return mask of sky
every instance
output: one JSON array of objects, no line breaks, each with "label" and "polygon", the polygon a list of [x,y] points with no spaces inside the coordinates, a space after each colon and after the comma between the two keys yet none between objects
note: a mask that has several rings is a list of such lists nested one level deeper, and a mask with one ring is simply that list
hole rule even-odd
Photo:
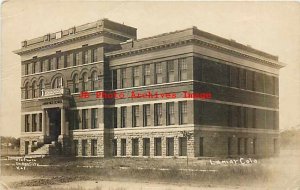
[{"label": "sky", "polygon": [[107,2],[103,1],[71,0],[9,0],[1,5],[1,68],[0,76],[1,80],[0,87],[0,136],[20,136],[21,100],[21,66],[20,57],[11,51],[21,48],[21,41],[41,36],[53,32],[105,18],[137,28],[138,38],[142,38],[195,26],[199,29],[215,34],[228,39],[233,39],[238,42],[269,53],[279,56],[279,61],[287,65],[280,70],[279,94],[280,126],[281,130],[300,125],[300,4],[296,2],[212,2],[186,1],[182,2],[176,1],[169,2],[163,1],[138,1],[117,1]]}]

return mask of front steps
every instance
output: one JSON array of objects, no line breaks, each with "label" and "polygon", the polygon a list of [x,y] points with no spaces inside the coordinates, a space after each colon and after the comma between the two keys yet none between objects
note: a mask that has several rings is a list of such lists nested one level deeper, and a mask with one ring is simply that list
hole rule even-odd
[{"label": "front steps", "polygon": [[52,144],[44,144],[40,147],[33,151],[28,154],[30,155],[55,155],[59,153],[59,148],[55,142],[50,143]]}]

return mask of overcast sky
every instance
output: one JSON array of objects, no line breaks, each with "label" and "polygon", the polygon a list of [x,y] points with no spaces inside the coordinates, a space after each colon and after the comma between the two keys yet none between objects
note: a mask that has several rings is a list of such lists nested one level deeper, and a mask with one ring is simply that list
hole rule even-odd
[{"label": "overcast sky", "polygon": [[202,30],[245,44],[250,45],[254,48],[279,56],[279,60],[288,65],[280,71],[280,129],[287,128],[300,124],[300,4],[295,2],[178,2],[116,2],[85,1],[25,0],[12,0],[2,4],[2,43],[1,72],[0,135],[20,136],[20,132],[21,98],[20,100],[21,70],[20,57],[11,51],[21,48],[21,41],[37,37],[48,33],[53,32],[105,18],[138,28],[138,38],[146,37],[162,33],[195,26]]}]

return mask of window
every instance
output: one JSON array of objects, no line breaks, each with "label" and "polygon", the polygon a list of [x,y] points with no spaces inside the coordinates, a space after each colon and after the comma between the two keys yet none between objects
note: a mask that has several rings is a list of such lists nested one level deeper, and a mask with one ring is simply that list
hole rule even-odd
[{"label": "window", "polygon": [[186,124],[187,122],[187,101],[182,101],[184,102],[179,102],[179,108],[180,120],[180,124]]},{"label": "window", "polygon": [[61,88],[63,85],[63,80],[61,76],[57,77],[56,77],[53,82],[52,86],[53,90],[55,88]]},{"label": "window", "polygon": [[132,125],[134,127],[138,127],[139,125],[139,106],[132,106],[132,120],[133,118]]},{"label": "window", "polygon": [[175,119],[174,106],[174,102],[171,102],[167,103],[167,125],[171,125],[175,124]]},{"label": "window", "polygon": [[154,138],[154,156],[162,156],[162,149],[161,138]]},{"label": "window", "polygon": [[139,86],[139,67],[133,67],[133,84],[134,88],[135,86]]},{"label": "window", "polygon": [[200,156],[204,156],[204,137],[200,137],[199,148],[199,154]]},{"label": "window", "polygon": [[112,70],[112,89],[117,89],[118,76],[117,75],[117,70]]},{"label": "window", "polygon": [[98,53],[97,49],[93,49],[92,52],[92,62],[97,62],[98,60],[98,58],[97,55],[98,57],[97,53]]},{"label": "window", "polygon": [[99,89],[97,88],[98,86],[97,87],[98,78],[97,73],[98,72],[94,71],[91,76],[91,90],[94,90],[92,91]]},{"label": "window", "polygon": [[32,98],[36,98],[37,96],[37,86],[35,80],[32,84]]},{"label": "window", "polygon": [[185,58],[180,59],[178,60],[179,64],[179,80],[182,81],[187,80],[188,76],[187,75],[187,64]]},{"label": "window", "polygon": [[143,141],[143,156],[150,156],[150,138],[144,138]]},{"label": "window", "polygon": [[150,112],[150,105],[148,104],[149,105],[145,105],[143,106],[144,120],[144,126],[149,126],[150,124],[151,113]]},{"label": "window", "polygon": [[49,72],[51,69],[51,59],[46,59],[48,60],[44,60],[46,61],[47,69]]},{"label": "window", "polygon": [[167,142],[166,147],[167,151],[166,149],[166,155],[169,156],[174,156],[174,138],[166,138],[166,144]]},{"label": "window", "polygon": [[64,65],[65,68],[70,66],[70,54],[66,54],[65,56],[65,60]]},{"label": "window", "polygon": [[59,69],[60,67],[61,60],[61,56],[57,56],[59,57],[56,57],[56,60],[55,69]]},{"label": "window", "polygon": [[27,63],[25,63],[25,75],[28,75],[29,73],[29,64]]},{"label": "window", "polygon": [[174,65],[174,61],[172,60],[173,61],[168,61],[167,64],[167,74],[168,82],[174,82],[175,80],[175,74]]},{"label": "window", "polygon": [[92,118],[91,122],[92,120],[91,127],[92,129],[97,128],[98,120],[98,109],[96,108],[92,108],[94,109],[91,109]]},{"label": "window", "polygon": [[227,153],[229,157],[232,153],[231,152],[231,146],[232,138],[230,137],[228,137],[227,144]]},{"label": "window", "polygon": [[56,58],[52,58],[49,60],[50,66],[50,70],[54,70],[55,69],[55,65],[54,64],[56,60]]},{"label": "window", "polygon": [[121,88],[125,88],[126,86],[126,69],[124,68],[122,69],[121,70]]},{"label": "window", "polygon": [[74,140],[73,143],[74,148],[74,152],[75,156],[78,156],[78,151],[79,153],[78,148],[78,140]]},{"label": "window", "polygon": [[132,156],[138,156],[139,154],[139,139],[135,138],[137,139],[132,139]]},{"label": "window", "polygon": [[256,153],[256,139],[254,137],[253,142],[252,146],[254,147],[252,147],[254,156]]},{"label": "window", "polygon": [[29,115],[25,115],[25,132],[29,132],[30,130],[29,117]]},{"label": "window", "polygon": [[118,112],[118,108],[114,107],[112,110],[112,123],[113,121],[112,126],[115,128],[119,127],[118,126],[118,117],[117,116]]},{"label": "window", "polygon": [[150,80],[151,75],[150,74],[150,64],[146,65],[144,65],[144,85],[150,85],[151,83],[151,78]]},{"label": "window", "polygon": [[82,156],[87,156],[87,140],[82,140]]},{"label": "window", "polygon": [[244,141],[244,154],[247,155],[248,153],[248,138],[245,138]]},{"label": "window", "polygon": [[42,96],[44,95],[45,88],[45,84],[44,80],[41,80],[39,86],[39,95]]},{"label": "window", "polygon": [[39,115],[39,131],[42,131],[42,113],[37,114]]},{"label": "window", "polygon": [[75,54],[74,52],[73,65],[74,66],[75,66],[79,64],[79,54],[77,51]]},{"label": "window", "polygon": [[73,77],[73,91],[74,93],[78,93],[79,91],[79,79],[77,74],[76,73]]},{"label": "window", "polygon": [[112,142],[112,152],[113,156],[117,156],[117,139],[113,139]]},{"label": "window", "polygon": [[71,127],[72,125],[72,129],[79,129],[79,111],[77,110],[72,110],[72,120],[71,123],[72,121]]},{"label": "window", "polygon": [[155,80],[156,78],[155,83],[157,84],[161,84],[162,82],[162,64],[160,63],[156,63],[155,66],[155,73],[156,71],[155,76]]},{"label": "window", "polygon": [[240,138],[238,138],[238,146],[237,144],[238,151],[238,155],[241,155],[241,145],[242,139]]},{"label": "window", "polygon": [[91,155],[93,156],[97,156],[97,140],[96,139],[92,139],[91,142]]},{"label": "window", "polygon": [[38,71],[43,72],[44,70],[44,61],[40,61],[39,67],[40,65],[40,70]]},{"label": "window", "polygon": [[36,62],[33,62],[32,65],[32,74],[36,73]]},{"label": "window", "polygon": [[88,89],[88,78],[87,73],[84,73],[82,77],[82,91],[87,91]]},{"label": "window", "polygon": [[121,107],[121,128],[125,128],[126,126],[126,119],[127,111],[126,107]]},{"label": "window", "polygon": [[155,126],[159,126],[162,125],[162,104],[154,104],[154,112]]},{"label": "window", "polygon": [[121,139],[121,156],[126,156],[126,139]]},{"label": "window", "polygon": [[87,129],[88,125],[87,127],[88,123],[88,110],[87,109],[83,109],[82,112],[82,129]]},{"label": "window", "polygon": [[32,132],[38,131],[37,130],[37,119],[36,114],[32,114]]},{"label": "window", "polygon": [[179,156],[187,156],[187,137],[179,137]]},{"label": "window", "polygon": [[82,55],[83,57],[83,64],[87,64],[88,62],[88,52],[87,51],[83,51]]},{"label": "window", "polygon": [[29,84],[28,86],[28,81],[25,85],[24,92],[24,98],[26,99],[30,98],[27,96],[29,95],[28,92],[29,89],[28,88]]}]

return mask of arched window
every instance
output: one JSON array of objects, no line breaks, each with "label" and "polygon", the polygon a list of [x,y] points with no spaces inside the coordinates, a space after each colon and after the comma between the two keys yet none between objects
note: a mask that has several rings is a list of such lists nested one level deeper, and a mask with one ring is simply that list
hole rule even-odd
[{"label": "arched window", "polygon": [[98,83],[97,85],[98,79],[97,73],[98,72],[94,71],[91,76],[91,90],[97,90],[98,88]]},{"label": "arched window", "polygon": [[37,86],[35,80],[32,84],[32,98],[36,98],[37,96]]},{"label": "arched window", "polygon": [[73,92],[75,93],[79,92],[79,79],[77,74],[76,73],[73,77]]},{"label": "arched window", "polygon": [[52,88],[62,88],[63,86],[63,80],[61,76],[59,76],[55,78],[52,84]]},{"label": "arched window", "polygon": [[88,89],[87,90],[88,86],[88,77],[87,73],[84,73],[82,76],[82,91],[87,91]]},{"label": "arched window", "polygon": [[28,81],[25,85],[24,92],[24,98],[26,99],[30,98],[27,96],[29,95],[28,92],[29,88],[28,90]]},{"label": "arched window", "polygon": [[44,95],[45,85],[45,84],[44,80],[41,80],[39,84],[39,95],[42,96]]}]

